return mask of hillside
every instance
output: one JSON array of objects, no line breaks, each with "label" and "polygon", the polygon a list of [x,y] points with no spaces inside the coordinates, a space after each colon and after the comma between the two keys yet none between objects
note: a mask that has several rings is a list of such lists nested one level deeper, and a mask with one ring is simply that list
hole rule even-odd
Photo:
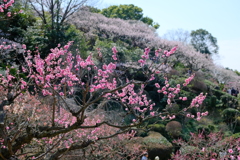
[{"label": "hillside", "polygon": [[[64,22],[60,22],[56,17],[51,16],[51,12],[46,12],[46,18],[35,16],[39,13],[31,7],[29,12],[16,14],[21,17],[12,21],[5,16],[12,10],[1,13],[1,21],[12,23],[8,31],[1,30],[0,51],[0,90],[0,159],[74,159],[78,158],[87,159],[138,159],[144,151],[148,151],[150,160],[158,156],[161,160],[174,159],[194,159],[223,157],[228,158],[238,156],[240,141],[240,110],[238,89],[240,77],[238,73],[216,65],[210,55],[198,52],[192,45],[176,41],[165,40],[158,36],[154,27],[138,20],[125,20],[118,18],[108,18],[101,14],[90,12],[88,8],[84,7],[78,11],[68,16]],[[18,20],[25,19],[27,27],[15,25]],[[12,28],[18,28],[17,36],[13,38]],[[32,16],[28,22],[28,14],[33,12]],[[6,4],[6,9],[12,5]]]}]

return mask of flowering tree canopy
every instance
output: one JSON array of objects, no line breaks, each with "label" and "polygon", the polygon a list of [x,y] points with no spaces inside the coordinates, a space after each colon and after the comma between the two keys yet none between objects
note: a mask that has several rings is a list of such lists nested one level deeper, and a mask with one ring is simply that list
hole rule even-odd
[{"label": "flowering tree canopy", "polygon": [[[174,119],[176,115],[170,114],[166,112],[162,112],[156,108],[154,109],[155,103],[144,94],[144,89],[149,82],[155,79],[156,76],[161,75],[161,71],[156,67],[152,67],[150,70],[143,66],[148,65],[150,48],[146,48],[144,53],[141,57],[138,62],[142,69],[147,81],[137,81],[133,79],[126,79],[123,81],[115,74],[118,57],[118,52],[116,47],[112,48],[113,53],[112,57],[113,61],[108,64],[98,65],[92,58],[91,53],[86,59],[82,59],[79,55],[73,56],[69,49],[71,42],[62,47],[60,46],[51,50],[51,53],[44,59],[40,58],[40,53],[32,56],[30,51],[25,51],[25,65],[20,68],[20,70],[13,67],[7,68],[6,73],[0,76],[1,90],[1,98],[0,109],[4,112],[5,116],[3,124],[4,129],[1,135],[1,156],[6,157],[25,155],[39,158],[45,156],[45,158],[56,159],[67,151],[71,150],[84,148],[100,140],[110,138],[118,134],[124,133],[141,124],[149,118],[160,117],[163,119]],[[114,121],[105,114],[96,113],[94,117],[103,116],[97,119],[91,118],[94,110],[101,109],[101,105],[112,102],[116,103],[122,113],[114,117],[131,115],[133,116],[132,123],[126,124],[118,121]],[[156,83],[159,93],[162,93],[168,97],[167,104],[171,105],[178,96],[181,86],[179,83],[176,87],[171,87],[166,79],[164,87]],[[177,47],[175,47],[169,51],[156,50],[155,54],[156,58],[167,59],[176,51]],[[202,94],[193,100],[190,106],[179,112],[183,113],[193,107],[199,107],[205,98]],[[36,153],[28,154],[27,152],[28,148],[37,147],[44,142],[49,146]],[[104,125],[114,129],[108,133],[104,132]],[[193,75],[187,79],[183,85],[186,86],[193,79]],[[50,99],[51,103],[41,102],[42,97]],[[199,113],[196,118],[199,119],[206,113]],[[179,97],[179,99],[186,100],[186,98]],[[14,68],[17,72],[11,73]],[[2,50],[9,49],[3,47]],[[73,103],[68,99],[73,99]],[[21,76],[23,72],[25,77]]]}]

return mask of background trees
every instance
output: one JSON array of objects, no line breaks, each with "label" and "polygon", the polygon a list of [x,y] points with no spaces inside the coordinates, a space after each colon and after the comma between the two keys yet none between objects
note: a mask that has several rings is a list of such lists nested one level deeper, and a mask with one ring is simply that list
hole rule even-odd
[{"label": "background trees", "polygon": [[[41,0],[30,0],[29,2],[35,12],[42,21],[43,37],[40,43],[48,44],[37,49],[41,51],[42,55],[40,56],[45,57],[48,55],[51,48],[55,48],[58,44],[65,45],[68,41],[73,40],[78,40],[77,36],[80,34],[76,34],[72,29],[69,28],[74,28],[64,22],[74,13],[80,10],[89,0],[66,0],[68,1],[62,0],[49,0],[45,1]],[[75,41],[75,48],[81,49],[79,48],[81,41]]]},{"label": "background trees", "polygon": [[[0,29],[0,33],[3,38],[14,41],[14,42],[23,43],[24,39],[24,35],[26,30],[28,26],[32,26],[36,21],[36,18],[31,10],[27,4],[24,0],[16,0],[12,7],[11,7],[0,13],[0,23],[1,21]],[[12,14],[9,16],[7,16],[7,12]],[[20,14],[19,12],[20,10]]]},{"label": "background trees", "polygon": [[212,55],[210,54],[218,53],[218,50],[217,39],[214,37],[207,31],[203,29],[199,29],[195,31],[192,31],[190,35],[191,35],[191,43],[196,50],[201,53],[208,54]]},{"label": "background trees", "polygon": [[177,29],[175,30],[170,30],[166,33],[164,34],[162,38],[172,41],[177,41],[181,42],[185,44],[190,44],[191,37],[189,31],[182,29]]},{"label": "background trees", "polygon": [[118,18],[126,20],[139,20],[155,28],[156,29],[157,29],[161,26],[157,23],[153,22],[153,19],[152,19],[148,17],[143,17],[143,10],[139,7],[135,6],[132,4],[128,5],[120,5],[118,6],[114,5],[107,8],[103,9],[102,10],[100,13],[107,17],[112,18]]}]

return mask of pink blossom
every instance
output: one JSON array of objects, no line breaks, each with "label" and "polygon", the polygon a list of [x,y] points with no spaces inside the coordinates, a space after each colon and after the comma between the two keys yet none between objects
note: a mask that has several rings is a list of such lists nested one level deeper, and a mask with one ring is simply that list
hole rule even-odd
[{"label": "pink blossom", "polygon": [[65,45],[64,48],[65,49],[67,50],[70,46],[69,45]]},{"label": "pink blossom", "polygon": [[169,119],[175,119],[177,117],[174,115],[172,116],[170,116]]},{"label": "pink blossom", "polygon": [[162,91],[165,91],[166,89],[165,85],[162,89]]},{"label": "pink blossom", "polygon": [[117,54],[118,51],[117,50],[115,46],[112,48],[113,53],[116,54]]},{"label": "pink blossom", "polygon": [[142,59],[138,60],[139,63],[144,64],[146,62]]},{"label": "pink blossom", "polygon": [[11,12],[7,12],[7,16],[10,17],[11,17]]},{"label": "pink blossom", "polygon": [[201,117],[197,117],[197,119],[195,120],[200,121],[201,119]]},{"label": "pink blossom", "polygon": [[26,45],[24,43],[22,46],[23,49],[26,49]]},{"label": "pink blossom", "polygon": [[151,78],[149,80],[151,81],[155,79],[154,75],[151,75]]},{"label": "pink blossom", "polygon": [[232,149],[228,149],[229,154],[230,153],[233,153],[233,150]]},{"label": "pink blossom", "polygon": [[116,55],[112,55],[112,57],[114,60],[118,60],[117,59]]},{"label": "pink blossom", "polygon": [[160,88],[160,85],[157,83],[155,83],[155,86],[158,88]]},{"label": "pink blossom", "polygon": [[153,116],[154,116],[155,112],[150,112],[150,115]]}]

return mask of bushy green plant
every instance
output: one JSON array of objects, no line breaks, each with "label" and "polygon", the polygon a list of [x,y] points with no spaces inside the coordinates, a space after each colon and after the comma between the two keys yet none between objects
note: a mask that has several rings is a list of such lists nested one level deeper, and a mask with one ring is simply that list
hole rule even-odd
[{"label": "bushy green plant", "polygon": [[158,124],[160,123],[156,124],[152,124],[148,125],[148,128],[153,131],[155,131],[161,133],[165,132],[165,125],[163,124]]},{"label": "bushy green plant", "polygon": [[236,109],[231,108],[227,108],[225,109],[221,112],[222,118],[223,116],[224,121],[228,122],[232,122],[232,121],[236,120],[236,119],[240,114],[240,112]]}]

